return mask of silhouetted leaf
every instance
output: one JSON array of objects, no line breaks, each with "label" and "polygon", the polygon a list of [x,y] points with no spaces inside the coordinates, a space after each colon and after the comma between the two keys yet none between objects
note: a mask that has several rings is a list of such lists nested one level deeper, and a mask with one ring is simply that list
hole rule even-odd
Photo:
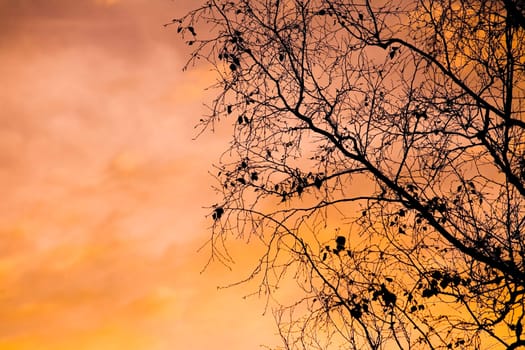
[{"label": "silhouetted leaf", "polygon": [[390,306],[392,307],[396,304],[397,298],[397,296],[393,293],[388,290],[384,284],[381,284],[381,295],[384,302],[386,306]]},{"label": "silhouetted leaf", "polygon": [[346,243],[346,238],[343,236],[338,236],[335,241],[336,241],[337,249],[340,250],[344,249],[344,247]]},{"label": "silhouetted leaf", "polygon": [[357,319],[360,319],[362,316],[362,312],[360,307],[358,306],[360,305],[357,305],[352,309],[350,311],[351,316]]},{"label": "silhouetted leaf", "polygon": [[423,298],[429,298],[437,294],[438,292],[436,288],[431,287],[423,290],[422,295]]},{"label": "silhouetted leaf", "polygon": [[218,207],[213,211],[212,216],[213,220],[217,221],[218,220],[220,219],[224,212],[224,209],[222,207]]},{"label": "silhouetted leaf", "polygon": [[241,178],[237,178],[237,182],[238,182],[244,185],[246,184],[246,180],[244,178],[240,177]]},{"label": "silhouetted leaf", "polygon": [[317,177],[316,177],[314,181],[314,184],[317,189],[320,189],[322,185],[323,181],[321,178]]},{"label": "silhouetted leaf", "polygon": [[439,279],[443,278],[443,274],[440,271],[436,270],[431,273],[431,277],[434,279]]},{"label": "silhouetted leaf", "polygon": [[396,53],[399,49],[399,47],[392,47],[390,52],[389,53],[390,58],[393,59]]},{"label": "silhouetted leaf", "polygon": [[444,279],[440,281],[440,286],[443,290],[444,289],[449,285],[450,281],[450,279],[448,278],[444,278]]}]

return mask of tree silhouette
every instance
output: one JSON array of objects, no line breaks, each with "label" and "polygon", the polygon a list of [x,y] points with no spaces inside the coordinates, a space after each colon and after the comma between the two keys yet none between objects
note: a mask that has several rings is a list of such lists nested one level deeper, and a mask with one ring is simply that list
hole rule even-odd
[{"label": "tree silhouette", "polygon": [[299,289],[295,303],[274,306],[284,349],[440,349],[517,348],[525,345],[523,330],[525,281],[525,73],[525,5],[519,0],[409,0],[405,1],[333,0],[211,0],[173,22],[183,39],[194,48],[188,66],[200,61],[213,67],[218,78],[209,116],[200,120],[202,130],[213,129],[217,122],[232,124],[232,144],[218,162],[216,177],[222,201],[212,208],[211,258],[227,264],[231,261],[226,242],[231,237],[266,246],[249,280],[259,280],[261,291],[271,296],[284,279],[295,280]]}]

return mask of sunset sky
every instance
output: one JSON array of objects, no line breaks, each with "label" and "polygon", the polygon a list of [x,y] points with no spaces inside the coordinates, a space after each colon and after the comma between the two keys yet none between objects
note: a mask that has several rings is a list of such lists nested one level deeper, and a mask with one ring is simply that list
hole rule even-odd
[{"label": "sunset sky", "polygon": [[0,181],[2,192],[0,223],[0,349],[258,349],[260,344],[275,344],[273,319],[270,311],[264,317],[264,300],[242,298],[251,288],[216,289],[241,277],[247,270],[241,256],[232,272],[216,264],[202,274],[208,251],[196,252],[206,241],[210,221],[203,206],[213,204],[214,194],[210,189],[211,179],[207,172],[228,141],[224,136],[207,134],[195,141],[195,124],[204,110],[205,95],[203,89],[214,81],[206,66],[181,72],[187,54],[174,29],[161,26],[183,12],[196,1],[146,0],[0,0]]}]

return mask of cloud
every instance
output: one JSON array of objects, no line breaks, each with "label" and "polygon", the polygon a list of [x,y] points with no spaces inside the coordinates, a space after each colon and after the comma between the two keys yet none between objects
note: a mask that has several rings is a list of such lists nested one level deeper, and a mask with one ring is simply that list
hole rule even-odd
[{"label": "cloud", "polygon": [[[206,67],[181,75],[182,60],[173,43],[173,36],[161,27],[174,2],[122,1],[108,6],[90,1],[0,0],[0,30],[10,34],[0,39],[0,74],[4,82],[0,88],[0,182],[3,186],[0,225],[0,321],[0,349],[170,349],[174,347],[204,349],[222,341],[231,349],[242,349],[263,342],[263,328],[270,329],[271,319],[254,319],[248,323],[243,319],[262,313],[262,302],[241,302],[238,290],[217,292],[216,286],[236,279],[237,274],[217,267],[201,276],[207,255],[195,253],[207,236],[204,204],[213,203],[214,195],[209,188],[207,170],[228,142],[218,137],[205,137],[194,143],[194,124],[202,112],[200,91],[210,83],[210,73]],[[243,308],[232,314],[230,305],[240,301]]]}]

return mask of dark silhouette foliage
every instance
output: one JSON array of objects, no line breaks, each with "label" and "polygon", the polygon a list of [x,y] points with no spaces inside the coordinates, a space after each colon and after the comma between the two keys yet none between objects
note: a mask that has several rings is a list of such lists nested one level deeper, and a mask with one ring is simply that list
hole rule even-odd
[{"label": "dark silhouette foliage", "polygon": [[409,0],[405,1],[333,0],[210,0],[173,22],[182,38],[194,48],[188,66],[199,61],[214,68],[217,77],[216,98],[210,102],[210,113],[200,124],[203,131],[220,122],[232,125],[231,145],[217,165],[216,176],[221,202],[212,208],[211,258],[228,264],[227,238],[233,237],[266,247],[249,279],[259,281],[260,292],[272,295],[285,278],[294,280],[298,287],[296,303],[273,306],[284,349],[514,349],[525,346],[523,330],[525,283],[525,4],[516,0]]}]

